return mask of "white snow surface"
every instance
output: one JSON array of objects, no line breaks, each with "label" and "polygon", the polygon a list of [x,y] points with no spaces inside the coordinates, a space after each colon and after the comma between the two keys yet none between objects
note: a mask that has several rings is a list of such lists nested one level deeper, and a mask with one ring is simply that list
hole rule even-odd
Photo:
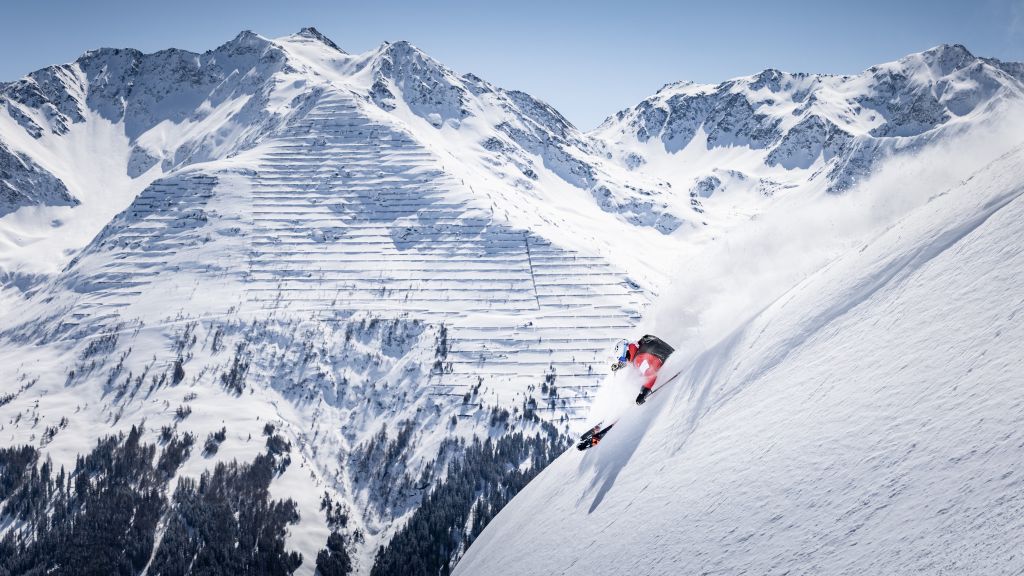
[{"label": "white snow surface", "polygon": [[[905,190],[928,195],[922,205],[843,252],[777,296],[769,288],[764,308],[753,298],[734,315],[694,313],[695,321],[676,323],[672,314],[660,320],[664,332],[690,344],[668,361],[664,373],[682,375],[642,407],[631,406],[599,446],[583,453],[571,449],[546,469],[495,518],[459,563],[455,574],[737,574],[741,573],[894,574],[1017,574],[1024,570],[1019,540],[1024,532],[1024,359],[1020,316],[1024,311],[1024,249],[1020,241],[1024,219],[1024,146],[1019,144],[974,172],[936,187],[905,163],[865,185],[868,197],[899,181]],[[689,311],[688,286],[662,295],[655,312]],[[920,156],[918,169],[959,163],[956,146],[943,153]],[[730,264],[742,268],[758,255],[733,253]],[[603,393],[630,402],[612,378]],[[813,233],[798,244],[814,252]],[[710,327],[703,335],[692,326],[702,320]],[[807,233],[789,232],[791,241]],[[733,280],[749,273],[731,272]]]}]

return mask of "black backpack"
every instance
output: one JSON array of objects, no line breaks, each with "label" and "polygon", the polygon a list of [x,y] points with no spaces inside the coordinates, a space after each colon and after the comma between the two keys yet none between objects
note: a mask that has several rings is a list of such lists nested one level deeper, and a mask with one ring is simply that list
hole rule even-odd
[{"label": "black backpack", "polygon": [[660,358],[663,362],[674,352],[674,348],[655,336],[647,334],[643,336],[637,343],[638,349],[637,354],[647,353]]}]

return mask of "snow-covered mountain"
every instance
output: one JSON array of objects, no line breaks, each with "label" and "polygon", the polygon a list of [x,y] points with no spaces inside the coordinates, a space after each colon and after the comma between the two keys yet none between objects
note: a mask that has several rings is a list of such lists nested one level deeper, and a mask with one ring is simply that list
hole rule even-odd
[{"label": "snow-covered mountain", "polygon": [[[432,540],[378,552],[408,522],[430,521],[430,514],[457,513],[452,529],[481,527],[506,498],[507,477],[493,476],[491,510],[474,510],[478,497],[463,497],[461,511],[423,501],[430,490],[443,490],[492,466],[524,469],[523,482],[563,447],[561,433],[586,412],[608,342],[633,329],[648,298],[649,281],[629,277],[639,264],[602,255],[607,229],[626,234],[637,225],[593,202],[589,188],[602,174],[579,163],[584,137],[551,109],[530,97],[457,76],[406,43],[387,44],[368,54],[350,56],[312,29],[272,41],[247,32],[208,54],[99,50],[6,87],[3,140],[34,163],[23,174],[48,173],[63,183],[74,208],[52,202],[20,207],[3,218],[10,283],[2,332],[3,377],[19,386],[3,399],[5,444],[46,446],[42,455],[70,468],[103,435],[147,425],[131,442],[177,442],[176,437],[208,438],[204,454],[185,459],[173,478],[197,477],[220,459],[251,461],[266,449],[292,447],[271,491],[296,501],[299,523],[289,531],[288,548],[301,552],[307,573],[334,531],[360,574],[435,547]],[[173,508],[152,525],[152,561],[163,572],[176,534]],[[455,538],[439,566],[456,559],[465,542]],[[475,469],[462,464],[490,453]],[[650,238],[664,233],[646,226]]]},{"label": "snow-covered mountain", "polygon": [[[946,45],[873,67],[856,76],[792,73],[771,70],[713,85],[680,82],[666,85],[654,96],[605,120],[592,134],[617,161],[634,170],[662,178],[680,192],[688,192],[698,213],[713,204],[714,195],[740,197],[732,202],[751,204],[758,196],[771,197],[811,183],[817,191],[844,192],[869,175],[878,163],[893,156],[909,154],[934,142],[953,137],[1024,95],[1024,75],[1019,64],[975,57],[961,45]],[[712,222],[729,216],[712,210],[704,217]]]},{"label": "snow-covered mountain", "polygon": [[[406,42],[384,45],[369,54],[345,55],[315,30],[272,42],[247,31],[222,47],[202,55],[172,49],[148,55],[132,50],[103,49],[88,53],[73,64],[45,69],[4,87],[0,103],[8,112],[0,129],[12,175],[5,178],[3,215],[23,206],[105,205],[103,213],[54,209],[5,219],[6,245],[4,266],[8,272],[54,272],[66,263],[68,252],[83,245],[154,178],[197,163],[226,158],[249,148],[298,120],[325,90],[340,90],[391,114],[380,116],[414,134],[420,144],[449,159],[445,171],[463,180],[486,181],[507,192],[488,201],[521,225],[540,226],[544,221],[522,206],[524,200],[551,213],[553,197],[577,204],[580,196],[599,195],[610,214],[594,216],[611,222],[620,219],[666,232],[679,225],[665,202],[614,179],[618,168],[592,156],[589,140],[549,106],[521,92],[501,90],[472,75],[459,77]],[[70,228],[68,220],[87,230],[62,243],[52,239],[69,237],[48,227]],[[105,165],[84,165],[67,161],[75,156],[104,157]],[[577,243],[586,247],[601,239],[580,238]],[[624,199],[610,202],[611,189]],[[33,197],[25,194],[27,183],[33,183]],[[92,198],[98,188],[104,191],[103,198]],[[99,133],[113,123],[113,134]]]},{"label": "snow-covered mountain", "polygon": [[[566,445],[566,435],[590,419],[609,344],[653,323],[644,313],[657,293],[677,294],[676,262],[704,252],[765,215],[857,199],[853,186],[885,159],[907,158],[937,143],[990,128],[1021,95],[1021,67],[973,57],[960,47],[942,47],[848,78],[767,73],[710,87],[672,85],[588,135],[530,94],[499,88],[472,74],[458,75],[406,42],[387,43],[365,54],[348,54],[313,28],[276,40],[246,32],[209,53],[102,49],[0,86],[0,379],[11,384],[0,393],[0,434],[6,447],[31,446],[35,452],[0,453],[0,500],[15,520],[5,538],[27,533],[50,506],[70,506],[111,492],[75,483],[76,495],[41,504],[30,495],[61,491],[32,473],[37,465],[118,482],[112,470],[136,467],[137,513],[121,519],[134,536],[129,571],[173,572],[177,562],[211,562],[195,539],[206,521],[275,536],[252,549],[273,555],[274,573],[295,568],[291,550],[302,554],[299,572],[416,573],[445,571],[508,499]],[[18,560],[41,570],[65,537],[55,526]],[[804,275],[860,238],[850,232],[819,243],[819,260],[801,258]],[[873,217],[871,229],[887,226],[926,200],[909,194],[901,208]],[[227,478],[249,490],[243,498],[203,491]],[[223,497],[210,507],[225,517],[197,516],[192,500]],[[161,453],[155,472],[135,453]],[[241,500],[275,513],[263,515],[236,508]],[[659,322],[679,325],[688,317],[662,314]],[[216,467],[234,458],[250,468]]]}]

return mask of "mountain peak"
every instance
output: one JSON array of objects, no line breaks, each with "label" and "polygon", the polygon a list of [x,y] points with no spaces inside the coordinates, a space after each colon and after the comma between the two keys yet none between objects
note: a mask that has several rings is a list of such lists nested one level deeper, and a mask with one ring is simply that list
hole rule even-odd
[{"label": "mountain peak", "polygon": [[762,88],[767,88],[773,92],[779,92],[786,74],[775,68],[768,68],[753,76],[750,83],[750,88],[754,90],[758,90]]},{"label": "mountain peak", "polygon": [[658,94],[679,88],[683,88],[695,85],[695,82],[688,80],[678,80],[680,81],[675,81],[664,84],[655,94]]},{"label": "mountain peak", "polygon": [[941,44],[921,53],[920,56],[928,66],[938,69],[943,76],[965,67],[978,60],[966,47],[960,44]]},{"label": "mountain peak", "polygon": [[218,50],[228,49],[233,52],[250,52],[254,50],[261,50],[270,44],[269,40],[250,30],[243,30],[231,40],[218,48]]},{"label": "mountain peak", "polygon": [[426,57],[425,53],[409,42],[405,40],[401,40],[394,42],[389,42],[385,41],[382,47],[382,50],[389,53],[406,54],[417,54]]},{"label": "mountain peak", "polygon": [[416,74],[422,74],[424,70],[432,70],[431,74],[444,75],[450,73],[446,67],[409,42],[402,40],[394,42],[384,42],[378,50],[378,54],[387,58],[391,64],[384,64],[383,69],[387,75],[392,73],[392,66],[410,71]]},{"label": "mountain peak", "polygon": [[925,57],[934,58],[947,58],[951,57],[958,58],[973,58],[974,56],[964,45],[958,43],[954,44],[941,44],[927,50],[922,53]]},{"label": "mountain peak", "polygon": [[258,34],[251,30],[245,29],[238,33],[235,38],[228,43],[247,44],[255,44],[265,40]]},{"label": "mountain peak", "polygon": [[332,48],[341,52],[345,52],[338,45],[314,27],[310,26],[301,29],[296,35],[296,36],[318,41]]}]

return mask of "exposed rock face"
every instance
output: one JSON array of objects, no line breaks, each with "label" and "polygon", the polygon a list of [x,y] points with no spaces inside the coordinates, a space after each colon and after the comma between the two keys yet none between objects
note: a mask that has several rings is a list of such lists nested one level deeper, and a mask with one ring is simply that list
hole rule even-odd
[{"label": "exposed rock face", "polygon": [[68,206],[78,205],[79,201],[71,195],[64,183],[58,178],[38,165],[28,157],[10,150],[0,140],[0,216],[7,214],[21,207],[37,205]]}]

